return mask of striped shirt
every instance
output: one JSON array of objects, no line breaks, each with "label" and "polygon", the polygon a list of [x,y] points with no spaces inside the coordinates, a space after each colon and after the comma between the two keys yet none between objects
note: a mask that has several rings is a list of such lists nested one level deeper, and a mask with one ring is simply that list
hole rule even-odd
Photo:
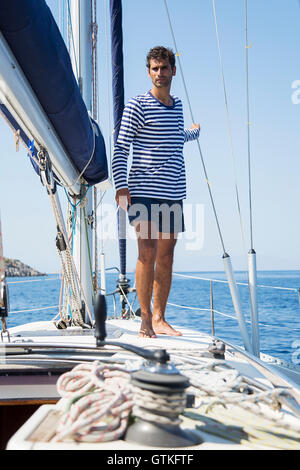
[{"label": "striped shirt", "polygon": [[[124,109],[118,138],[115,147],[112,165],[113,176],[116,189],[128,188],[132,196],[148,197],[159,199],[181,200],[186,197],[186,178],[183,151],[184,142],[199,138],[199,129],[188,130],[184,129],[183,111],[181,100],[172,95],[173,106],[166,106],[154,97],[150,91],[131,99]],[[127,165],[131,143],[133,148],[132,162],[127,183]]]}]

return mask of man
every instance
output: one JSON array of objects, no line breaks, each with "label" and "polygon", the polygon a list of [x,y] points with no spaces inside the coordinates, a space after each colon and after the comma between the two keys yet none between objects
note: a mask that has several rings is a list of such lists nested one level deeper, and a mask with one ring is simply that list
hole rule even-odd
[{"label": "man", "polygon": [[[183,207],[182,202],[186,195],[185,169],[183,155],[183,146],[186,141],[198,138],[200,128],[199,124],[192,124],[190,131],[184,129],[182,103],[178,98],[170,94],[172,80],[176,73],[175,58],[174,53],[169,49],[159,46],[150,50],[147,59],[148,74],[152,82],[152,89],[148,92],[131,99],[124,110],[118,138],[115,148],[112,166],[116,192],[116,201],[121,208],[128,210],[130,223],[136,228],[138,246],[138,259],[136,269],[136,288],[141,310],[141,325],[139,336],[153,338],[158,334],[180,336],[181,334],[165,321],[165,311],[171,285],[173,258],[178,233],[184,232]],[[127,165],[131,143],[133,147],[132,163],[127,184]],[[152,293],[153,295],[153,316],[151,309]]]}]

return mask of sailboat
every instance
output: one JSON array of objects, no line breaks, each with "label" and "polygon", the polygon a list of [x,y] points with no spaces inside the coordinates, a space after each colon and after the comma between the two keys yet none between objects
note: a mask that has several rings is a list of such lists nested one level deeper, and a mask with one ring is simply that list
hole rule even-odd
[{"label": "sailboat", "polygon": [[[138,338],[140,319],[138,310],[134,311],[128,297],[136,291],[127,278],[126,265],[126,238],[119,236],[120,264],[117,292],[121,299],[121,311],[107,319],[104,252],[99,256],[93,233],[96,224],[97,191],[106,191],[110,186],[106,147],[98,122],[96,65],[97,61],[95,3],[77,0],[67,2],[72,45],[70,56],[50,10],[44,1],[25,0],[1,1],[0,12],[0,89],[1,111],[13,131],[27,148],[32,164],[50,201],[57,229],[56,245],[61,262],[64,286],[62,307],[58,321],[30,323],[7,329],[6,319],[9,314],[9,297],[2,263],[0,267],[1,296],[0,305],[2,323],[0,372],[2,445],[8,449],[95,449],[99,450],[184,449],[296,449],[300,444],[300,370],[290,364],[265,362],[260,355],[256,298],[256,264],[254,247],[250,251],[250,283],[252,314],[252,333],[250,337],[241,306],[230,258],[223,245],[223,260],[244,347],[236,346],[218,337],[188,328],[181,329],[182,337]],[[122,56],[122,5],[120,0],[111,0],[112,59],[114,82],[114,126],[116,135],[124,104]],[[68,206],[67,217],[63,213],[57,187],[65,188]],[[97,256],[91,273],[92,252]],[[123,219],[120,215],[119,224],[121,235]],[[97,274],[100,269],[100,283]]]}]

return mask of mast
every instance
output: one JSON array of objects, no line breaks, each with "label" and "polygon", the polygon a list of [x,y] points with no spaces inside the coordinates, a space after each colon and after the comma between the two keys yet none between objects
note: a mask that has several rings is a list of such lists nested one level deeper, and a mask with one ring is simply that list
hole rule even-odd
[{"label": "mast", "polygon": [[[92,73],[91,50],[92,39],[91,16],[91,2],[86,0],[72,0],[70,3],[70,16],[73,37],[71,50],[70,52],[74,73],[78,80],[78,84],[85,104],[89,113],[92,114]],[[92,275],[93,270],[92,263],[93,256],[92,249],[92,231],[93,209],[93,194],[90,189],[86,194],[87,187],[81,183],[81,197],[86,193],[83,202],[78,209],[74,240],[74,258],[88,306],[89,311],[93,312],[93,284]],[[83,321],[88,322],[87,315]]]}]

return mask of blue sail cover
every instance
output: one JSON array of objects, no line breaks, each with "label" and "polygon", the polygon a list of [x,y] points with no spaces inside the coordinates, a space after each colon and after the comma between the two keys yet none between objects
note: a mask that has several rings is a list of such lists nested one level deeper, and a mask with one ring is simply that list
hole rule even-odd
[{"label": "blue sail cover", "polygon": [[122,22],[122,4],[121,0],[110,0],[111,26],[111,51],[112,73],[113,110],[114,114],[114,140],[116,144],[118,136],[122,117],[124,108],[124,78],[123,55],[123,45]]},{"label": "blue sail cover", "polygon": [[[116,143],[118,136],[122,117],[124,108],[124,79],[123,56],[123,45],[122,22],[122,4],[121,0],[110,0],[111,28],[111,51],[112,73],[113,115],[114,113],[114,142]],[[126,275],[126,213],[123,209],[119,208],[118,215],[118,228],[119,244],[120,266],[120,271],[122,275]]]},{"label": "blue sail cover", "polygon": [[50,10],[44,0],[0,0],[0,29],[25,75],[75,167],[81,173],[93,154],[90,164],[82,175],[89,185],[94,185],[108,178],[108,170],[104,140],[99,128],[94,121],[95,132],[79,89],[72,67],[68,51]]}]

